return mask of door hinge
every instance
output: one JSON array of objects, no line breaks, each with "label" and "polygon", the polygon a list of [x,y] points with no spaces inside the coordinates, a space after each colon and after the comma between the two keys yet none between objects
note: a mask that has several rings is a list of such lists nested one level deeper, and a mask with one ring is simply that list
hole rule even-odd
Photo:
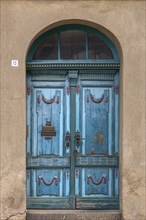
[{"label": "door hinge", "polygon": [[80,85],[77,85],[76,88],[76,94],[79,94],[80,89]]},{"label": "door hinge", "polygon": [[70,88],[69,84],[66,88],[66,91],[67,95],[70,95]]},{"label": "door hinge", "polygon": [[115,94],[118,95],[119,93],[119,84],[115,85],[114,90],[115,88]]},{"label": "door hinge", "polygon": [[31,93],[31,87],[27,87],[27,94],[30,95]]}]

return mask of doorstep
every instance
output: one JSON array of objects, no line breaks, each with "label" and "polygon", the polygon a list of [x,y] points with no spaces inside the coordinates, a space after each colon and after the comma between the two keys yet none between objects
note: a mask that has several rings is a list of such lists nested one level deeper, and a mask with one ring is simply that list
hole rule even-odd
[{"label": "doorstep", "polygon": [[26,220],[121,220],[121,212],[117,210],[108,211],[108,210],[99,211],[93,210],[27,210],[26,215]]}]

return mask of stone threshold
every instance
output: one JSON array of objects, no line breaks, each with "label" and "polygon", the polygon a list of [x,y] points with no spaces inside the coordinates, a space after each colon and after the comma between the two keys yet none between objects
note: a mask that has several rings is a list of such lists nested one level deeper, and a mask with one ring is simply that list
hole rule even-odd
[{"label": "stone threshold", "polygon": [[122,220],[121,216],[121,212],[118,210],[111,210],[113,211],[105,210],[101,210],[103,211],[97,210],[99,211],[95,210],[27,210],[26,215],[26,220]]}]

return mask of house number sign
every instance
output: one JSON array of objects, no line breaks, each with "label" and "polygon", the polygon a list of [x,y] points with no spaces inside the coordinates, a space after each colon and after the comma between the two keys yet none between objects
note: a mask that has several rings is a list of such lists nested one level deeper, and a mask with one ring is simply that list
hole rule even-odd
[{"label": "house number sign", "polygon": [[11,66],[14,67],[18,67],[19,63],[18,65],[18,60],[11,60]]}]

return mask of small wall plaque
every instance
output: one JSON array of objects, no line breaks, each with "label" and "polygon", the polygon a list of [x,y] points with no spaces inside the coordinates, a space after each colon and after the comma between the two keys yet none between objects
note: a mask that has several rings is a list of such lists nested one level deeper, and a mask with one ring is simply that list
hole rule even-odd
[{"label": "small wall plaque", "polygon": [[18,60],[11,60],[11,66],[14,67],[18,67]]}]

